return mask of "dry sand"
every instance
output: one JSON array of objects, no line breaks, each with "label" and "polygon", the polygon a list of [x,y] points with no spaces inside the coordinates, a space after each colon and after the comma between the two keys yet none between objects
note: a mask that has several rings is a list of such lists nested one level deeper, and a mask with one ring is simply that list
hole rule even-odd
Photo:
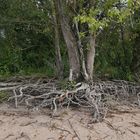
[{"label": "dry sand", "polygon": [[32,112],[21,108],[19,109],[15,109],[6,105],[1,105],[0,110],[0,140],[140,140],[140,109],[135,109],[126,107],[122,107],[117,110],[122,110],[120,111],[115,111],[110,114],[102,123],[94,123],[93,124],[91,115],[85,111],[79,110],[70,110],[65,109],[59,114],[62,114],[52,118],[48,115],[49,110],[32,111]]}]

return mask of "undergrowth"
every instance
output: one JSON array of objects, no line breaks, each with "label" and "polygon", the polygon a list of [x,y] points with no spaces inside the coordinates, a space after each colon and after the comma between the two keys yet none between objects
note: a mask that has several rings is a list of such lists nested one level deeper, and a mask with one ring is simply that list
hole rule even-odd
[{"label": "undergrowth", "polygon": [[2,101],[7,101],[10,96],[9,95],[7,91],[0,91],[0,103],[4,102]]}]

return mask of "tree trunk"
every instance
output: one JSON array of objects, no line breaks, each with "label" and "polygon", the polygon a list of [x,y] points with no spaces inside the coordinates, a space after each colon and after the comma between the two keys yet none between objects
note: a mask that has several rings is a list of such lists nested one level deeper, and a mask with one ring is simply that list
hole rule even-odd
[{"label": "tree trunk", "polygon": [[90,37],[90,47],[87,53],[87,72],[89,76],[89,80],[92,80],[93,78],[94,63],[95,57],[95,44],[96,36],[91,34]]},{"label": "tree trunk", "polygon": [[55,23],[54,27],[55,31],[55,50],[56,60],[57,74],[58,78],[61,78],[59,79],[63,78],[63,66],[62,59],[60,51],[60,47],[59,36],[59,25],[57,19],[57,14],[55,10],[54,19],[54,23]]},{"label": "tree trunk", "polygon": [[81,65],[82,69],[82,74],[84,78],[84,80],[88,81],[89,80],[89,76],[87,72],[85,60],[85,56],[84,55],[82,42],[80,37],[80,33],[79,29],[78,24],[79,23],[75,22],[77,32],[78,40],[78,45],[80,56]]},{"label": "tree trunk", "polygon": [[59,18],[61,26],[62,34],[63,32],[64,39],[66,43],[68,52],[70,66],[70,70],[69,79],[70,81],[75,80],[80,76],[80,64],[78,50],[77,43],[73,34],[70,26],[67,19],[66,18],[65,14],[64,16],[64,11],[63,7],[62,0],[55,0],[55,6],[56,4],[57,11],[59,14]]}]

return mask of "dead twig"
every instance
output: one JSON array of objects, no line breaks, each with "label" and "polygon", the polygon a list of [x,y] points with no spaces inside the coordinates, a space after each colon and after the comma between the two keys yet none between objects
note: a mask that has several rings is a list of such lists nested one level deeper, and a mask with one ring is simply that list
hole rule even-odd
[{"label": "dead twig", "polygon": [[69,124],[75,135],[78,139],[79,140],[80,140],[80,138],[77,133],[72,124],[70,121],[71,120],[68,120]]}]

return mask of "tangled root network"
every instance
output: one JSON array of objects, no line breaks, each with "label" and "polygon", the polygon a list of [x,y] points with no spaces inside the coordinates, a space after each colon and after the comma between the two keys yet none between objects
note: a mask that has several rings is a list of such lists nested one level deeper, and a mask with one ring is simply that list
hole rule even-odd
[{"label": "tangled root network", "polygon": [[29,107],[38,108],[42,108],[47,107],[52,109],[53,113],[57,112],[58,108],[67,107],[67,108],[72,107],[80,107],[85,108],[91,111],[93,116],[95,120],[101,121],[105,118],[108,111],[114,105],[124,104],[131,105],[140,106],[140,85],[133,83],[125,81],[119,81],[116,80],[112,81],[107,81],[93,82],[92,84],[88,84],[83,82],[75,84],[74,84],[72,89],[64,89],[55,81],[49,81],[44,83],[39,81],[33,84],[29,83],[6,83],[0,84],[0,91],[5,90],[11,90],[14,95],[13,95],[9,98],[9,102],[14,100],[16,108],[19,105],[25,105]]}]

